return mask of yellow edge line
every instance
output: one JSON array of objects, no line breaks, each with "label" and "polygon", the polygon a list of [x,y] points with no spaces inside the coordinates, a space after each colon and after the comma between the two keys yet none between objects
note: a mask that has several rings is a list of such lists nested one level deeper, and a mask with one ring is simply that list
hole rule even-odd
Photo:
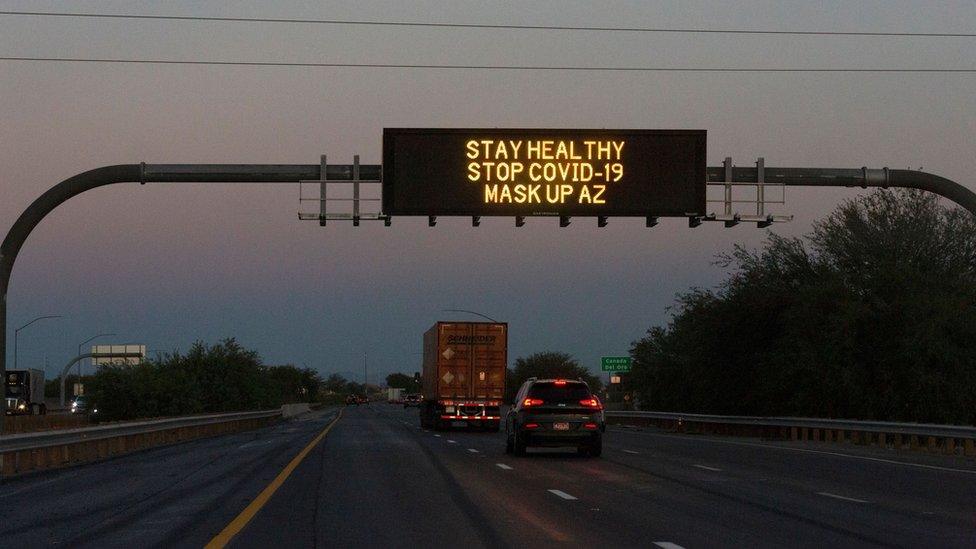
[{"label": "yellow edge line", "polygon": [[206,545],[206,549],[217,549],[225,547],[255,516],[307,455],[329,432],[342,416],[343,409],[340,409],[334,420],[305,447],[249,505]]}]

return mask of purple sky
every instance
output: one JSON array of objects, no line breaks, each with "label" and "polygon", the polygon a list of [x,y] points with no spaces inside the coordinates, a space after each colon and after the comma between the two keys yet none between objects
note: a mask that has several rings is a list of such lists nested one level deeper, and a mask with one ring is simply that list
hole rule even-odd
[{"label": "purple sky", "polygon": [[[474,319],[440,311],[447,308],[472,309],[511,323],[511,358],[542,350],[566,350],[596,369],[600,355],[622,353],[651,326],[665,322],[675,294],[692,286],[712,286],[724,276],[712,259],[736,243],[757,247],[765,232],[746,225],[726,230],[719,223],[688,230],[686,220],[667,220],[649,231],[640,220],[612,220],[604,230],[583,217],[561,230],[554,219],[531,219],[519,230],[510,218],[490,218],[474,229],[467,218],[443,219],[431,230],[421,218],[395,218],[391,228],[298,222],[298,186],[124,185],[90,191],[58,209],[32,234],[17,262],[8,299],[9,330],[41,314],[63,314],[65,318],[36,324],[20,335],[20,365],[38,367],[48,362],[50,376],[74,353],[77,343],[98,332],[118,332],[101,343],[141,343],[163,351],[234,336],[273,363],[287,362],[359,376],[365,350],[373,373],[418,370],[422,332],[437,319]],[[968,75],[600,73],[155,66],[0,62],[0,230],[5,231],[31,200],[64,178],[92,168],[115,163],[316,163],[321,153],[336,162],[380,163],[382,127],[542,127],[707,129],[709,166],[730,154],[743,166],[764,155],[768,166],[920,167],[968,185],[976,132],[976,77]],[[7,56],[68,56],[269,61],[590,65],[975,68],[976,39],[617,34],[582,32],[429,29],[317,25],[97,20],[0,16],[0,52]],[[577,25],[875,31],[974,32],[976,9],[971,2],[751,2],[734,8],[726,2],[540,2],[524,4],[467,2],[344,2],[323,6],[315,2],[166,2],[72,2],[3,2],[0,9],[195,15]],[[798,235],[855,190],[790,190],[785,210],[797,219],[775,231]]]}]

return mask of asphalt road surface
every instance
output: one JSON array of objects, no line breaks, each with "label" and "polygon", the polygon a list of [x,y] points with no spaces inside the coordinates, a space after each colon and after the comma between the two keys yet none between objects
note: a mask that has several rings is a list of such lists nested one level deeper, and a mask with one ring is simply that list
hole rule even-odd
[{"label": "asphalt road surface", "polygon": [[[674,435],[653,429],[611,428],[606,435],[603,458],[579,457],[569,451],[534,451],[522,458],[505,455],[503,434],[458,431],[439,433],[420,430],[416,409],[406,410],[383,403],[350,408],[230,542],[235,547],[666,547],[868,547],[872,546],[969,547],[976,545],[976,464],[968,460],[824,443],[762,442],[754,439]],[[269,428],[171,446],[80,467],[34,475],[0,484],[0,546],[203,546],[226,528],[329,423],[335,410],[320,412]]]}]

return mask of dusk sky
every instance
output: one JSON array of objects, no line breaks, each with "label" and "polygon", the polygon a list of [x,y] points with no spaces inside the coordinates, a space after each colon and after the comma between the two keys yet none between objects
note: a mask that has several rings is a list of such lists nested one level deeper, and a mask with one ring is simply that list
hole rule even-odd
[{"label": "dusk sky", "polygon": [[[39,315],[60,313],[64,318],[35,324],[20,334],[20,367],[44,367],[52,378],[81,342],[100,331],[120,334],[99,343],[138,343],[163,352],[234,336],[270,364],[289,363],[360,377],[366,351],[373,382],[393,371],[418,371],[422,334],[435,320],[478,320],[442,309],[471,309],[510,323],[510,362],[535,351],[564,350],[596,370],[601,355],[624,354],[648,328],[665,323],[676,294],[694,286],[714,287],[726,273],[712,262],[736,243],[755,249],[767,234],[746,223],[730,230],[715,222],[690,230],[686,219],[668,219],[648,230],[640,219],[615,219],[599,230],[594,218],[578,218],[561,230],[554,218],[533,218],[517,230],[511,217],[487,218],[475,229],[468,218],[441,218],[433,229],[421,218],[393,218],[393,225],[299,222],[298,185],[125,185],[91,190],[60,207],[33,232],[17,260],[8,297],[8,369],[13,363],[13,329]],[[316,163],[323,153],[334,163],[380,163],[383,127],[502,127],[704,129],[708,131],[708,166],[720,165],[725,155],[746,166],[762,155],[769,166],[922,168],[969,186],[976,139],[976,74],[832,73],[640,73],[362,68],[279,68],[0,61],[0,228],[5,232],[32,200],[64,178],[103,165],[131,163]],[[118,20],[0,15],[0,55],[242,61],[592,66],[847,68],[976,68],[976,38],[782,36],[626,33],[265,23]],[[750,2],[732,8],[728,2],[206,2],[0,2],[0,10],[429,22],[734,29],[974,32],[976,4],[967,2]],[[857,190],[789,189],[782,212],[796,217],[771,229],[780,234],[799,235]]]}]

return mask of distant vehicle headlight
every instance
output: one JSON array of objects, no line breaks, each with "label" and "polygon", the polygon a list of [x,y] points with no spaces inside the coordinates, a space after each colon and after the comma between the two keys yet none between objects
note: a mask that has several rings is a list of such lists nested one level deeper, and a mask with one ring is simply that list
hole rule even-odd
[{"label": "distant vehicle headlight", "polygon": [[24,403],[20,403],[18,406],[18,409],[22,410],[26,409],[26,405]]}]

